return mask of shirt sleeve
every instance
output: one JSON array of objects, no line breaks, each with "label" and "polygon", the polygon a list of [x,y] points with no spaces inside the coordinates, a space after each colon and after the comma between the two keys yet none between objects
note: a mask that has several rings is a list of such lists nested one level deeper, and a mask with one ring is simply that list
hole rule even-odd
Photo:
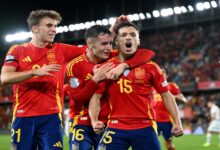
[{"label": "shirt sleeve", "polygon": [[103,94],[105,92],[106,86],[106,82],[102,81],[104,82],[100,82],[99,85],[99,87],[96,91],[95,93],[98,94]]},{"label": "shirt sleeve", "polygon": [[68,62],[73,59],[82,54],[86,51],[87,47],[85,46],[78,46],[66,44],[61,44],[61,47],[63,51],[66,62]]},{"label": "shirt sleeve", "polygon": [[151,72],[152,78],[152,84],[154,88],[155,88],[158,93],[163,93],[168,91],[169,89],[168,83],[167,82],[162,73],[162,71],[160,67],[155,63],[154,62],[150,62],[149,64],[149,68],[146,68]]},{"label": "shirt sleeve", "polygon": [[74,90],[71,94],[72,98],[74,99],[76,103],[84,103],[89,101],[92,96],[99,87],[98,84],[97,84],[92,80],[91,80],[87,82],[84,87]]},{"label": "shirt sleeve", "polygon": [[18,45],[15,45],[11,47],[6,55],[3,66],[12,66],[17,68],[19,61],[19,49],[20,49],[22,48]]},{"label": "shirt sleeve", "polygon": [[173,95],[177,95],[181,93],[181,92],[177,84],[173,83],[169,83],[170,91]]},{"label": "shirt sleeve", "polygon": [[126,61],[125,61],[129,66],[131,69],[144,64],[148,62],[154,57],[155,53],[153,51],[145,49],[138,49],[134,56],[130,59]]}]

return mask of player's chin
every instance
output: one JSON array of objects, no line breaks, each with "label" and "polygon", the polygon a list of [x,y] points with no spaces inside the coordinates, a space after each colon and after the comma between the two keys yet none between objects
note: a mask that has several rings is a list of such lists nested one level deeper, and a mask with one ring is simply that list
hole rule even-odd
[{"label": "player's chin", "polygon": [[52,38],[48,38],[47,41],[48,43],[52,43],[54,40],[54,38],[50,37]]},{"label": "player's chin", "polygon": [[129,48],[130,49],[125,49],[124,52],[126,55],[132,55],[137,51],[135,49]]},{"label": "player's chin", "polygon": [[102,56],[102,60],[107,60],[109,58],[109,54],[105,54]]}]

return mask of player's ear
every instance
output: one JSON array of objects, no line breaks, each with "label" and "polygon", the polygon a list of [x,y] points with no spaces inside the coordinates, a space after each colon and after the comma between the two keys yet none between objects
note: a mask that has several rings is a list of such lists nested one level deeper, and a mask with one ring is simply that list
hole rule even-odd
[{"label": "player's ear", "polygon": [[91,38],[88,38],[86,41],[86,43],[89,49],[90,48],[92,47],[92,43]]},{"label": "player's ear", "polygon": [[115,45],[118,46],[117,36],[114,40]]},{"label": "player's ear", "polygon": [[39,26],[33,25],[31,29],[32,29],[32,31],[34,34],[38,32],[38,27]]}]

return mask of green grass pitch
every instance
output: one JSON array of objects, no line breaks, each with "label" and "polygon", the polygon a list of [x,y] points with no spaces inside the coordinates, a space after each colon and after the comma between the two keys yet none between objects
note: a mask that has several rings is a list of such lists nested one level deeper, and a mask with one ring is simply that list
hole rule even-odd
[{"label": "green grass pitch", "polygon": [[[212,142],[210,147],[204,148],[203,149],[202,145],[205,141],[205,135],[187,135],[177,138],[175,138],[174,141],[177,150],[215,150],[220,149],[220,147],[218,147],[218,139],[217,135],[213,135],[212,138]],[[0,150],[10,150],[10,135],[0,135]],[[69,149],[68,144],[68,139],[65,135],[64,142],[64,150],[68,150]],[[161,137],[160,139],[162,147],[162,150],[167,150],[164,147],[164,143]],[[131,150],[130,148],[129,150]]]}]

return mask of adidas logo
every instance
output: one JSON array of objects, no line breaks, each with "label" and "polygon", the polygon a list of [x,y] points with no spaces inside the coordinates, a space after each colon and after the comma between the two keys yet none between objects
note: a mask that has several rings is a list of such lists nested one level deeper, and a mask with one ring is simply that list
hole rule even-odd
[{"label": "adidas logo", "polygon": [[62,148],[62,145],[60,141],[56,142],[53,146],[53,147],[57,147]]},{"label": "adidas logo", "polygon": [[85,81],[92,79],[93,76],[89,73],[88,73],[85,79]]},{"label": "adidas logo", "polygon": [[32,62],[31,58],[28,56],[26,57],[21,61],[26,62]]}]

